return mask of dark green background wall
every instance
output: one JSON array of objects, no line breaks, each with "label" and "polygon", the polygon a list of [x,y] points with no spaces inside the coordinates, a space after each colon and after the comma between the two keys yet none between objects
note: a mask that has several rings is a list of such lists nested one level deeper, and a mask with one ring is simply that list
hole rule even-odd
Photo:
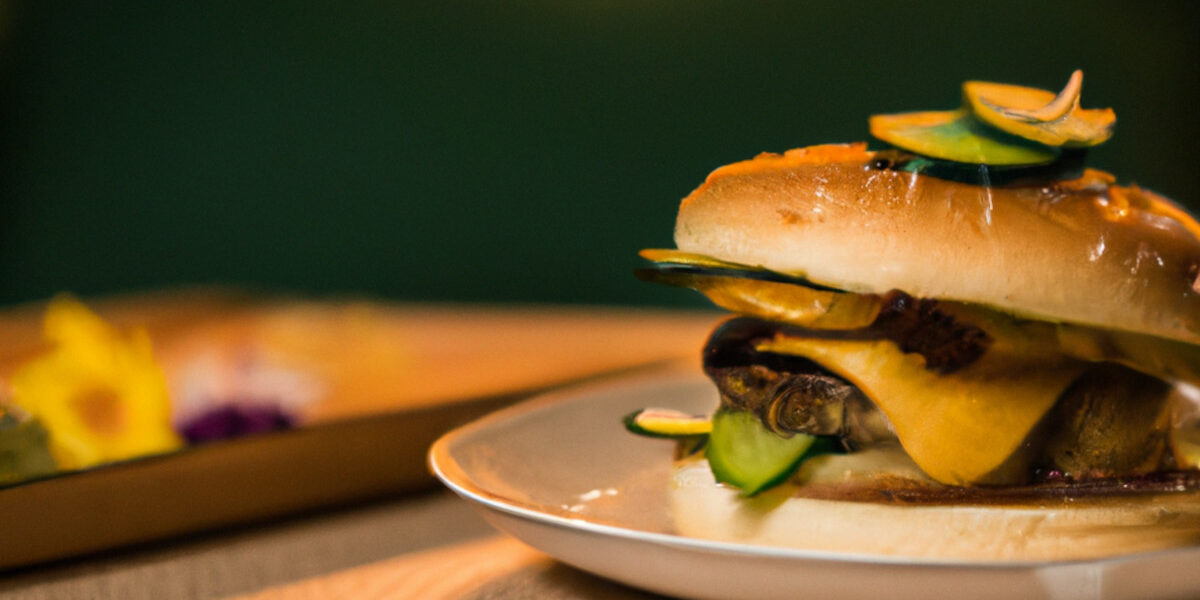
[{"label": "dark green background wall", "polygon": [[1186,2],[841,2],[587,1],[471,3],[349,0],[256,2],[49,2],[0,0],[0,300],[9,303],[67,290],[90,294],[195,282],[218,282],[303,292],[365,293],[399,299],[663,303],[699,302],[687,294],[640,284],[629,275],[640,247],[669,245],[675,204],[714,167],[755,154],[820,142],[864,139],[870,112],[955,107],[961,80],[979,78],[1057,88],[1076,66],[1086,70],[1084,105],[1116,107],[1119,118],[1117,137],[1092,155],[1093,163],[1200,209],[1195,181],[1200,13]]}]

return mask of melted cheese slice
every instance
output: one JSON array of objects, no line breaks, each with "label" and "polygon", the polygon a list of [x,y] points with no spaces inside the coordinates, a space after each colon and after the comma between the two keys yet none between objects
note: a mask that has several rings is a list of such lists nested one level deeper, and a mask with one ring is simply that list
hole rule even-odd
[{"label": "melted cheese slice", "polygon": [[955,485],[1020,483],[1027,478],[1029,457],[1022,456],[1023,442],[1068,385],[1082,373],[1085,363],[1064,358],[1033,361],[1016,356],[990,352],[964,369],[948,375],[939,375],[925,369],[922,356],[902,353],[894,343],[886,340],[832,340],[781,336],[757,347],[761,351],[803,356],[844,377],[868,396],[891,421],[901,445],[923,472],[941,483]]}]

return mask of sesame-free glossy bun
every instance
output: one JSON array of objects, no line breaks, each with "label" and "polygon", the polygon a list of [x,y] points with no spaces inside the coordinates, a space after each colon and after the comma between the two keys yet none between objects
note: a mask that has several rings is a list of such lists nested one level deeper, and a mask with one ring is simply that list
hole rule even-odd
[{"label": "sesame-free glossy bun", "polygon": [[1200,544],[1200,492],[1172,492],[1075,500],[1058,498],[1018,503],[904,504],[793,496],[796,488],[783,485],[747,500],[737,490],[715,483],[705,460],[689,460],[676,463],[668,495],[673,521],[679,535],[716,541],[849,554],[960,561],[1010,562],[1084,560]]},{"label": "sesame-free glossy bun", "polygon": [[1200,225],[1170,201],[1142,188],[1116,186],[1107,173],[1088,169],[1080,179],[1010,187],[981,187],[871,165],[877,155],[859,144],[796,149],[782,155],[768,154],[720,168],[681,203],[674,238],[680,250],[807,277],[812,281],[858,293],[882,293],[898,289],[914,296],[978,303],[1026,317],[1132,331],[1200,344]]}]

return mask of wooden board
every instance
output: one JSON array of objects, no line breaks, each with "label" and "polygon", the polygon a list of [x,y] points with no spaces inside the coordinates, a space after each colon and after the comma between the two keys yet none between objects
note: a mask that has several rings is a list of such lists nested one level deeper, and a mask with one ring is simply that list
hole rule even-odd
[{"label": "wooden board", "polygon": [[[121,325],[145,324],[168,371],[197,352],[235,351],[254,343],[325,381],[325,395],[305,412],[306,424],[294,430],[195,447],[176,454],[128,462],[0,489],[0,513],[4,519],[4,543],[0,545],[0,570],[193,532],[426,488],[434,483],[424,464],[428,444],[450,428],[541,390],[672,360],[698,360],[699,349],[716,314],[588,307],[391,305],[359,301],[264,300],[226,293],[144,296],[97,303],[98,313]],[[0,378],[39,349],[36,307],[22,307],[0,318],[0,332],[9,340],[0,362]]]}]

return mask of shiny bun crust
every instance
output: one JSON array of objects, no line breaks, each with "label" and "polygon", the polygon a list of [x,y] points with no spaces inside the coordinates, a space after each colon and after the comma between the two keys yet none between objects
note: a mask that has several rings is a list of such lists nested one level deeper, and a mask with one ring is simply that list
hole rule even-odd
[{"label": "shiny bun crust", "polygon": [[727,542],[802,549],[814,551],[965,561],[1038,561],[1091,559],[1193,545],[1200,541],[1200,492],[1171,493],[1075,502],[1057,500],[1025,505],[904,505],[780,496],[792,493],[786,485],[748,500],[739,496],[736,490],[715,484],[704,460],[677,463],[668,496],[676,529],[684,536]]},{"label": "shiny bun crust", "polygon": [[1136,187],[1120,187],[1105,173],[1089,170],[1080,179],[1032,186],[986,188],[890,169],[862,144],[804,148],[777,155],[768,154],[720,168],[681,203],[674,236],[680,250],[808,277],[812,281],[855,292],[876,294],[898,289],[915,296],[984,304],[1022,316],[1140,332],[1200,344],[1200,225],[1167,199]]}]

